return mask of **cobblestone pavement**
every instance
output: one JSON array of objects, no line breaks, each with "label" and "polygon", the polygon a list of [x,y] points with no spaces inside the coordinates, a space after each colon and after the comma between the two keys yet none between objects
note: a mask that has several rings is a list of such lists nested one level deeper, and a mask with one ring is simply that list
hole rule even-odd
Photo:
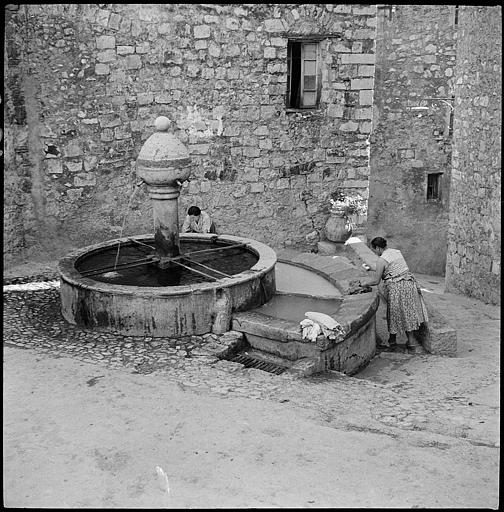
[{"label": "cobblestone pavement", "polygon": [[[59,288],[53,288],[28,291],[4,291],[4,344],[18,349],[33,350],[51,357],[69,357],[111,369],[126,368],[135,373],[153,373],[176,382],[181,389],[221,396],[235,396],[289,403],[309,409],[322,423],[344,429],[377,432],[396,437],[411,431],[423,431],[444,436],[444,441],[431,441],[443,448],[444,443],[464,441],[478,446],[499,447],[499,345],[500,311],[497,306],[490,306],[462,296],[439,293],[439,287],[428,296],[457,330],[459,354],[454,358],[429,355],[415,356],[404,354],[379,353],[364,371],[353,377],[331,372],[303,379],[273,375],[256,369],[244,369],[242,365],[218,359],[214,354],[226,346],[226,337],[210,334],[179,339],[163,339],[87,331],[66,323],[59,312]],[[56,276],[48,271],[43,274],[10,279],[7,283],[51,280]]]}]

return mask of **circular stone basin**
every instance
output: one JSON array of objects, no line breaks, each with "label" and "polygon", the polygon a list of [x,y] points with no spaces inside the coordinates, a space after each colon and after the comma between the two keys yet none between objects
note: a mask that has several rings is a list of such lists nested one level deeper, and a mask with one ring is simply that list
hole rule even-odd
[{"label": "circular stone basin", "polygon": [[155,287],[187,285],[214,281],[212,277],[219,277],[232,276],[251,268],[258,262],[258,256],[244,247],[235,247],[216,252],[212,250],[231,245],[222,243],[215,237],[214,241],[210,243],[206,240],[192,241],[182,240],[180,244],[181,255],[187,255],[187,259],[183,258],[178,259],[179,265],[175,264],[170,268],[162,269],[154,262],[133,266],[121,267],[129,263],[134,265],[141,260],[156,255],[153,240],[143,245],[131,241],[125,244],[110,246],[99,251],[93,251],[78,259],[75,265],[78,271],[83,274],[98,269],[108,268],[110,270],[91,276],[96,281],[113,284],[146,287]]},{"label": "circular stone basin", "polygon": [[[122,270],[116,274],[86,277],[80,272],[107,266],[119,243],[127,251],[139,244],[153,245],[153,235],[146,235],[118,239],[87,247],[73,252],[59,262],[61,305],[62,316],[69,322],[86,328],[130,335],[146,335],[156,337],[178,337],[204,334],[210,332],[221,333],[229,330],[232,313],[258,307],[270,300],[275,292],[275,273],[276,254],[273,249],[255,240],[228,235],[180,234],[180,244],[183,252],[186,244],[197,244],[197,250],[214,248],[219,245],[244,244],[245,254],[240,255],[241,264],[246,260],[245,267],[251,264],[250,268],[232,268],[226,263],[225,253],[234,249],[221,250],[223,260],[219,269],[229,276],[212,281],[206,279],[190,283],[181,279],[175,285],[165,286],[159,279],[151,264],[138,267],[132,274],[148,275],[151,270],[150,278],[141,285],[121,284],[113,282],[129,272]],[[199,270],[215,275],[199,266],[194,266]]]}]

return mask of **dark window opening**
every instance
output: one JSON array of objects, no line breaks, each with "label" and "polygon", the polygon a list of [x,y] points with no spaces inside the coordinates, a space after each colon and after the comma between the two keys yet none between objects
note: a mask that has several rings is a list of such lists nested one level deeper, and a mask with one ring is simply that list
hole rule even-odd
[{"label": "dark window opening", "polygon": [[318,43],[311,41],[291,41],[288,41],[287,51],[288,65],[287,90],[286,103],[287,108],[301,109],[306,108],[317,108],[320,95],[320,86],[318,54]]},{"label": "dark window opening", "polygon": [[450,110],[449,122],[449,126],[448,135],[450,138],[453,134],[454,120],[454,109],[455,97],[453,94],[451,97],[451,104],[452,106]]},{"label": "dark window opening", "polygon": [[459,9],[459,5],[455,5],[454,14],[454,26],[456,27],[458,25]]},{"label": "dark window opening", "polygon": [[443,173],[432,173],[427,175],[427,200],[441,199],[441,180]]}]

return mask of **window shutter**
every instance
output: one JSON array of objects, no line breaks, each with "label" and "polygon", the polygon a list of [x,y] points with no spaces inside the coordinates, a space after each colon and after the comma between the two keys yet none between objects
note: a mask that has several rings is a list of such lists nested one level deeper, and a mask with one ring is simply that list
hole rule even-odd
[{"label": "window shutter", "polygon": [[292,86],[291,88],[292,76],[292,45],[288,44],[287,67],[288,72],[287,79],[286,104],[287,108],[291,106],[291,92]]},{"label": "window shutter", "polygon": [[317,51],[318,45],[315,43],[303,43],[302,48],[301,63],[302,67],[301,71],[302,81],[301,85],[302,91],[301,96],[302,100],[301,107],[312,107],[316,106],[317,100],[318,79],[317,60]]}]

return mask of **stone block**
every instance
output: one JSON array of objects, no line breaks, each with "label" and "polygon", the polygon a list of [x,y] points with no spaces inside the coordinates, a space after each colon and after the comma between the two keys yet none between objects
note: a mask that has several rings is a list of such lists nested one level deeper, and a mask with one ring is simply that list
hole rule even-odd
[{"label": "stone block", "polygon": [[[366,105],[373,105],[373,90],[360,90],[359,93],[359,104],[363,106]],[[371,117],[368,118],[372,118],[372,109],[371,111]]]},{"label": "stone block", "polygon": [[359,108],[355,110],[355,118],[360,120],[365,119],[367,120],[372,119],[373,112],[373,108]]},{"label": "stone block", "polygon": [[142,67],[142,63],[141,58],[140,56],[135,54],[136,55],[127,55],[125,61],[126,69],[139,69]]},{"label": "stone block", "polygon": [[107,27],[109,19],[110,13],[109,11],[103,9],[99,9],[96,14],[96,23],[101,26],[103,27]]},{"label": "stone block", "polygon": [[358,68],[358,75],[367,77],[368,76],[375,76],[375,66],[369,65],[360,65]]},{"label": "stone block", "polygon": [[355,15],[375,15],[376,13],[376,5],[372,5],[364,6],[357,5],[352,7],[352,14]]},{"label": "stone block", "polygon": [[346,123],[341,124],[339,128],[341,130],[339,131],[350,132],[354,132],[358,130],[359,128],[359,124],[353,121],[349,121]]},{"label": "stone block", "polygon": [[106,75],[110,74],[110,69],[108,64],[97,63],[95,67],[95,74],[98,75]]},{"label": "stone block", "polygon": [[153,94],[151,93],[139,93],[137,97],[138,104],[141,105],[147,105],[152,103],[154,99]]},{"label": "stone block", "polygon": [[364,78],[360,79],[352,79],[350,89],[353,90],[369,89],[373,89],[374,81],[372,78]]},{"label": "stone block", "polygon": [[352,37],[356,39],[361,39],[359,40],[368,39],[373,40],[375,36],[375,30],[372,28],[368,28],[366,29],[361,29],[353,30],[352,33]]},{"label": "stone block", "polygon": [[427,325],[423,324],[417,333],[417,338],[421,343],[425,350],[432,354],[454,357],[457,351],[457,338],[456,331],[450,326],[442,315],[431,305],[427,304],[428,313],[429,317],[429,321]]},{"label": "stone block", "polygon": [[97,49],[104,49],[115,48],[116,42],[116,40],[114,36],[102,35],[104,36],[101,36],[97,37],[96,41]]},{"label": "stone block", "polygon": [[122,18],[119,14],[113,13],[111,13],[110,16],[108,23],[108,28],[114,30],[119,30]]},{"label": "stone block", "polygon": [[166,104],[171,103],[171,98],[169,94],[170,93],[160,93],[155,96],[155,102],[159,104]]},{"label": "stone block", "polygon": [[264,25],[265,31],[269,33],[282,32],[286,29],[283,20],[279,19],[268,19],[264,21]]},{"label": "stone block", "polygon": [[205,15],[204,18],[203,17],[205,23],[219,23],[219,17],[217,16],[209,15]]},{"label": "stone block", "polygon": [[365,134],[371,133],[372,129],[372,122],[362,122],[361,124],[360,122],[359,132]]},{"label": "stone block", "polygon": [[135,47],[135,52],[138,54],[144,54],[149,52],[150,50],[150,46],[149,42],[139,42]]},{"label": "stone block", "polygon": [[161,35],[165,35],[170,34],[171,30],[171,25],[168,23],[163,23],[159,25],[157,29],[159,34]]},{"label": "stone block", "polygon": [[77,157],[82,155],[83,153],[82,149],[80,148],[79,144],[73,142],[68,144],[69,145],[64,148],[64,156],[68,158]]},{"label": "stone block", "polygon": [[69,162],[71,161],[65,163],[65,164],[69,172],[80,172],[82,169],[83,164],[82,161],[76,162]]},{"label": "stone block", "polygon": [[115,50],[105,50],[101,52],[98,52],[97,56],[97,60],[102,63],[112,62],[116,60],[116,55]]},{"label": "stone block", "polygon": [[263,193],[264,191],[264,184],[262,183],[251,183],[250,188],[250,192],[253,193]]},{"label": "stone block", "polygon": [[211,30],[209,26],[207,25],[198,25],[200,26],[195,26],[193,30],[194,32],[194,37],[198,39],[200,39],[209,38],[211,34]]},{"label": "stone block", "polygon": [[225,25],[227,30],[238,30],[239,28],[239,22],[237,19],[233,18],[226,18]]},{"label": "stone block", "polygon": [[[350,53],[348,54],[341,54],[341,64],[375,64],[375,54],[356,54]],[[369,88],[371,87],[366,87]]]},{"label": "stone block", "polygon": [[342,118],[344,115],[344,107],[340,105],[330,104],[327,109],[327,113],[328,117],[338,118]]},{"label": "stone block", "polygon": [[264,58],[270,59],[271,58],[276,58],[276,49],[272,47],[265,47],[264,50],[263,54]]},{"label": "stone block", "polygon": [[48,160],[47,163],[47,172],[51,174],[62,174],[63,170],[62,168],[62,164],[60,160]]},{"label": "stone block", "polygon": [[337,244],[332,242],[326,241],[319,241],[317,244],[318,254],[321,255],[335,255],[337,252]]},{"label": "stone block", "polygon": [[116,50],[118,55],[124,55],[133,54],[134,52],[134,48],[133,46],[121,45],[119,47],[118,45]]}]

